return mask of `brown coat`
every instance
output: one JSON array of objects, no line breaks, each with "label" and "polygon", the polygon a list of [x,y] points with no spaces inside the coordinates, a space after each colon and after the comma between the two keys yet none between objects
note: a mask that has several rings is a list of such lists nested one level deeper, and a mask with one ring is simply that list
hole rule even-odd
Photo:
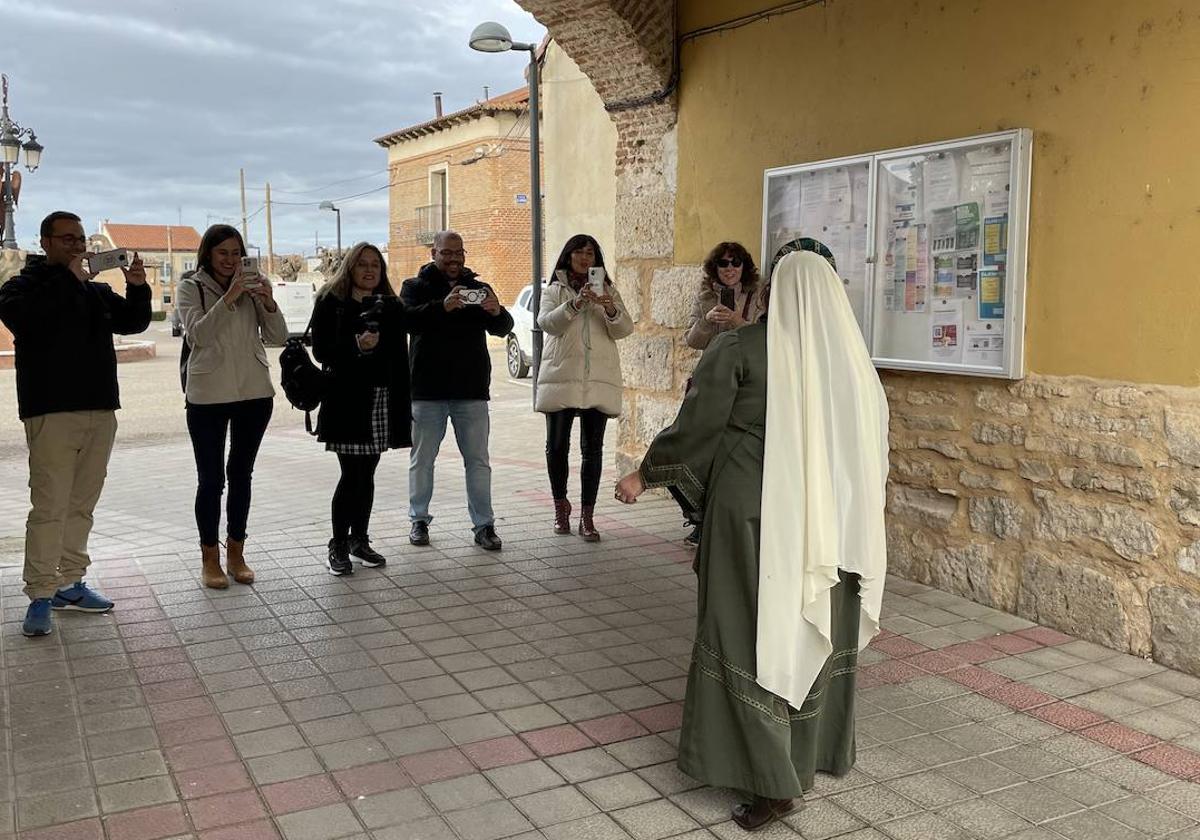
[{"label": "brown coat", "polygon": [[[715,336],[733,328],[729,325],[719,325],[708,321],[704,316],[720,302],[717,286],[706,278],[701,281],[694,300],[688,328],[685,334],[685,341],[689,347],[702,350],[706,348]],[[761,283],[747,293],[740,285],[735,286],[735,311],[742,315],[748,324],[756,323],[763,313],[761,298]]]}]

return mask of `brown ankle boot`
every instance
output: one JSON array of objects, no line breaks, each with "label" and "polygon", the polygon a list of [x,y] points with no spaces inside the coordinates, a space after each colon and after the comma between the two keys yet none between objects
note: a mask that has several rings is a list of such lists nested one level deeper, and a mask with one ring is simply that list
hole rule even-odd
[{"label": "brown ankle boot", "polygon": [[581,516],[579,528],[579,535],[585,542],[596,542],[600,540],[600,536],[593,523],[594,506],[588,506],[586,505],[581,507]]},{"label": "brown ankle boot", "polygon": [[202,582],[205,587],[216,589],[226,589],[229,585],[228,579],[221,567],[218,545],[208,546],[201,544],[202,562]]},{"label": "brown ankle boot", "polygon": [[229,574],[236,582],[246,585],[252,584],[255,579],[254,573],[246,564],[244,558],[244,541],[234,540],[230,537],[226,542],[227,558],[227,569]]},{"label": "brown ankle boot", "polygon": [[560,535],[570,535],[573,531],[570,523],[571,505],[567,499],[561,500],[554,500],[555,517],[554,528],[554,533]]}]

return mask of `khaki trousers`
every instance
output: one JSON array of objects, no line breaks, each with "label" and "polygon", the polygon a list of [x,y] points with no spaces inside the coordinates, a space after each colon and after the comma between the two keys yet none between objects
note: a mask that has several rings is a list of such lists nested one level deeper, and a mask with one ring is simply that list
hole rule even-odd
[{"label": "khaki trousers", "polygon": [[31,599],[51,597],[57,589],[82,580],[90,561],[86,546],[93,523],[93,512],[102,490],[117,428],[115,411],[56,412],[24,420],[29,457],[31,511],[27,517],[24,570],[25,592]]}]

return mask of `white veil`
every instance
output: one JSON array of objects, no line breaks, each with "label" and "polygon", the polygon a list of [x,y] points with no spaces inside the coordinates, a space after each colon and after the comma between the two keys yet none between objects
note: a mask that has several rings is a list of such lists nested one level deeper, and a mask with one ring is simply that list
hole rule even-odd
[{"label": "white veil", "polygon": [[768,321],[768,394],[762,499],[757,628],[757,683],[799,709],[832,651],[830,590],[839,582],[838,569],[861,575],[860,650],[877,633],[886,564],[884,514],[888,460],[888,404],[839,277],[824,258],[810,251],[788,253],[777,265],[771,282]]}]

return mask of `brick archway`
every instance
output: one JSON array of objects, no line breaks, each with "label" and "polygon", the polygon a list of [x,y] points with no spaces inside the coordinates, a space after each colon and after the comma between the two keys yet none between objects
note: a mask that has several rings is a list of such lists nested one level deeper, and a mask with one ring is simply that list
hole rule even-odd
[{"label": "brick archway", "polygon": [[589,78],[617,127],[615,224],[617,284],[637,325],[637,332],[620,343],[625,384],[625,408],[621,418],[617,462],[622,471],[637,462],[650,438],[674,416],[680,392],[695,359],[658,314],[663,296],[655,293],[655,280],[671,273],[674,243],[676,97],[673,90],[675,67],[675,12],[673,0],[517,0],[547,28],[550,35]]}]

